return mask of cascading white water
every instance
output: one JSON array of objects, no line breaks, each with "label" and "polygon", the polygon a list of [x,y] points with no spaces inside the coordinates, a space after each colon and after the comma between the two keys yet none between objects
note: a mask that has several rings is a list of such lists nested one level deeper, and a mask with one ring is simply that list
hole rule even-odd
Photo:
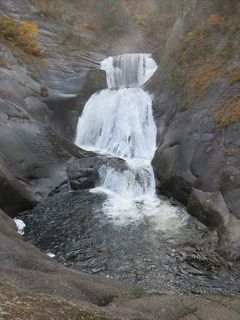
[{"label": "cascading white water", "polygon": [[144,84],[153,75],[157,68],[157,66],[155,62],[152,58],[150,54],[126,54],[118,56],[110,57],[102,61],[101,65],[102,69],[106,71],[108,87],[112,89],[114,88],[127,87],[138,87]]},{"label": "cascading white water", "polygon": [[156,133],[156,129],[152,114],[151,105],[151,98],[142,88],[122,88],[117,90],[111,90],[107,89],[93,95],[87,103],[79,120],[78,125],[76,144],[86,149],[92,149],[107,153],[110,153],[116,156],[126,158],[143,158],[151,160],[154,154],[156,146],[155,139]]},{"label": "cascading white water", "polygon": [[105,192],[108,196],[108,200],[105,206],[105,212],[114,218],[119,223],[124,223],[129,220],[137,221],[144,216],[158,215],[163,212],[169,217],[175,216],[175,209],[166,202],[160,201],[155,194],[155,181],[151,161],[154,155],[156,147],[156,127],[152,112],[152,97],[140,87],[150,78],[157,69],[157,65],[149,54],[127,54],[119,56],[109,57],[101,62],[101,68],[106,71],[108,88],[92,95],[86,104],[83,113],[78,122],[76,144],[84,149],[112,155],[118,157],[124,158],[128,164],[128,168],[122,171],[117,168],[103,167],[99,170],[100,176],[99,188],[95,188],[94,192]]}]

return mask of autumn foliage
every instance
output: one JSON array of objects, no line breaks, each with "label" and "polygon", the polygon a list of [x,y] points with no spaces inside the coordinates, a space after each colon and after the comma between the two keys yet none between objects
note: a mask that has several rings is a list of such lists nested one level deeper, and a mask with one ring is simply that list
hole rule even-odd
[{"label": "autumn foliage", "polygon": [[225,127],[231,124],[236,123],[240,121],[240,96],[238,93],[232,96],[222,103],[216,115],[217,125],[220,127]]},{"label": "autumn foliage", "polygon": [[216,14],[211,14],[208,18],[208,23],[212,26],[217,27],[221,27],[223,23],[223,19],[220,15]]},{"label": "autumn foliage", "polygon": [[13,19],[5,18],[0,18],[0,35],[7,40],[20,47],[27,53],[33,55],[37,56],[40,55],[40,48],[37,42],[38,31],[38,27],[36,23],[32,22],[26,22],[19,24],[14,20]]},{"label": "autumn foliage", "polygon": [[97,25],[95,24],[89,24],[85,23],[84,25],[83,23],[83,27],[87,30],[94,32],[96,32],[97,28]]}]

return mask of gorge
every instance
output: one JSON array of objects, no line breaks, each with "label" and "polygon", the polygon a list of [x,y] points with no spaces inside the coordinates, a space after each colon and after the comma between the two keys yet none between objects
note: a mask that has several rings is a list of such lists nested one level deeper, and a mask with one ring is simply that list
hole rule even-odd
[{"label": "gorge", "polygon": [[139,1],[123,0],[0,0],[0,318],[23,320],[96,320],[136,319],[149,320],[239,320],[240,261],[240,137],[239,133],[240,47],[239,28],[240,6],[238,0],[143,0]]},{"label": "gorge", "polygon": [[[98,153],[107,158],[117,159],[98,167],[98,177],[93,188],[86,192],[78,191],[68,193],[66,189],[20,217],[26,224],[25,237],[47,253],[52,254],[60,262],[79,270],[126,281],[160,293],[216,293],[221,292],[238,293],[240,289],[237,265],[223,264],[223,260],[214,250],[217,245],[217,240],[207,229],[189,215],[182,206],[156,194],[155,178],[151,164],[156,148],[157,131],[152,111],[152,97],[140,87],[151,78],[157,67],[150,54],[126,54],[107,58],[100,63],[101,67],[106,73],[108,88],[93,94],[87,102],[78,121],[75,143],[84,150]],[[121,255],[121,264],[117,261]],[[124,161],[119,162],[118,157]]]}]

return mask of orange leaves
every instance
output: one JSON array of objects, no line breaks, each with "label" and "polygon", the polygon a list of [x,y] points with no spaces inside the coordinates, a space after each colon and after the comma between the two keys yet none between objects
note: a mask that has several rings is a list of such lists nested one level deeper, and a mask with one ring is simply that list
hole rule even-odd
[{"label": "orange leaves", "polygon": [[211,14],[208,18],[208,22],[211,26],[220,27],[221,27],[223,23],[223,19],[220,15],[216,14]]},{"label": "orange leaves", "polygon": [[231,124],[235,123],[240,122],[240,95],[236,93],[236,95],[230,97],[230,98],[223,102],[218,111],[216,116],[216,120],[219,127],[225,127]]},{"label": "orange leaves", "polygon": [[203,33],[202,32],[199,36],[199,39],[198,40],[200,45],[203,45],[205,42],[205,37]]},{"label": "orange leaves", "polygon": [[193,70],[190,77],[187,82],[184,89],[189,98],[188,104],[191,105],[194,100],[203,98],[211,87],[216,79],[222,74],[222,70],[216,65],[212,64],[208,64],[202,65],[198,67],[199,68]]},{"label": "orange leaves", "polygon": [[22,45],[27,53],[34,55],[40,55],[40,50],[39,46],[36,41],[36,39],[38,35],[38,27],[36,23],[30,22],[25,22],[18,27],[17,31],[19,40]]},{"label": "orange leaves", "polygon": [[85,24],[87,23],[83,24],[83,27],[88,30],[94,32],[96,32],[97,28],[98,27],[94,24]]},{"label": "orange leaves", "polygon": [[17,24],[15,20],[7,18],[0,18],[0,35],[1,35],[6,39],[10,41],[14,44],[19,46],[23,48],[25,52],[26,52],[33,55],[40,55],[40,49],[38,44],[36,40],[37,40],[38,32],[38,27],[36,23],[32,22],[25,22],[21,24]]},{"label": "orange leaves", "polygon": [[36,23],[30,22],[26,22],[24,23],[18,27],[18,33],[20,38],[24,40],[27,39],[31,38],[32,39],[37,37],[38,33],[38,25],[37,27]]},{"label": "orange leaves", "polygon": [[37,43],[31,42],[29,43],[25,46],[25,49],[26,53],[36,56],[40,56],[41,55],[39,45]]},{"label": "orange leaves", "polygon": [[[236,93],[236,94],[231,96],[222,103],[219,108],[216,114],[216,118],[217,124],[220,127],[226,127],[229,125],[236,123],[240,123],[240,93]],[[231,71],[229,75],[229,85],[234,85],[235,83],[240,81],[240,67],[236,67],[231,70]]]}]

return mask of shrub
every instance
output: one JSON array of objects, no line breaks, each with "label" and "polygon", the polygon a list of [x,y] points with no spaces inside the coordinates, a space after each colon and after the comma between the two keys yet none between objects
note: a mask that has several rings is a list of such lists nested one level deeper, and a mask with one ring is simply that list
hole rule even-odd
[{"label": "shrub", "polygon": [[16,33],[17,25],[15,21],[11,19],[5,18],[0,18],[0,34],[6,39],[14,39],[16,37]]},{"label": "shrub", "polygon": [[20,43],[24,48],[27,53],[34,55],[40,55],[40,50],[39,46],[36,41],[38,34],[38,27],[36,23],[30,22],[25,22],[19,26],[17,30],[18,38]]},{"label": "shrub", "polygon": [[220,27],[223,25],[223,19],[220,15],[216,14],[211,14],[208,18],[208,22],[211,26]]},{"label": "shrub", "polygon": [[90,24],[84,23],[83,26],[85,29],[93,32],[96,32],[97,28],[96,24]]},{"label": "shrub", "polygon": [[44,18],[50,19],[57,20],[61,19],[64,13],[64,3],[63,5],[62,1],[56,0],[50,0],[52,1],[44,0],[30,0],[30,1],[37,9],[37,10],[36,14],[41,17]]},{"label": "shrub", "polygon": [[36,23],[32,22],[25,22],[21,24],[17,24],[13,19],[5,18],[0,18],[0,32],[1,36],[5,38],[5,39],[22,48],[25,52],[36,56],[41,54],[40,53],[40,48],[37,42],[38,31],[38,27]]},{"label": "shrub", "polygon": [[192,92],[196,92],[198,88],[203,95],[204,95],[207,90],[214,79],[216,79],[219,75],[220,74],[218,66],[211,64],[206,64],[208,65],[201,66],[194,71],[192,77],[191,81],[188,88],[193,90],[192,91]]},{"label": "shrub", "polygon": [[218,127],[226,127],[232,124],[240,122],[240,95],[238,94],[237,94],[230,97],[221,104],[219,109],[217,112],[216,116],[216,120]]},{"label": "shrub", "polygon": [[0,56],[0,67],[4,68],[9,69],[10,67],[8,63],[5,59],[4,57]]}]

